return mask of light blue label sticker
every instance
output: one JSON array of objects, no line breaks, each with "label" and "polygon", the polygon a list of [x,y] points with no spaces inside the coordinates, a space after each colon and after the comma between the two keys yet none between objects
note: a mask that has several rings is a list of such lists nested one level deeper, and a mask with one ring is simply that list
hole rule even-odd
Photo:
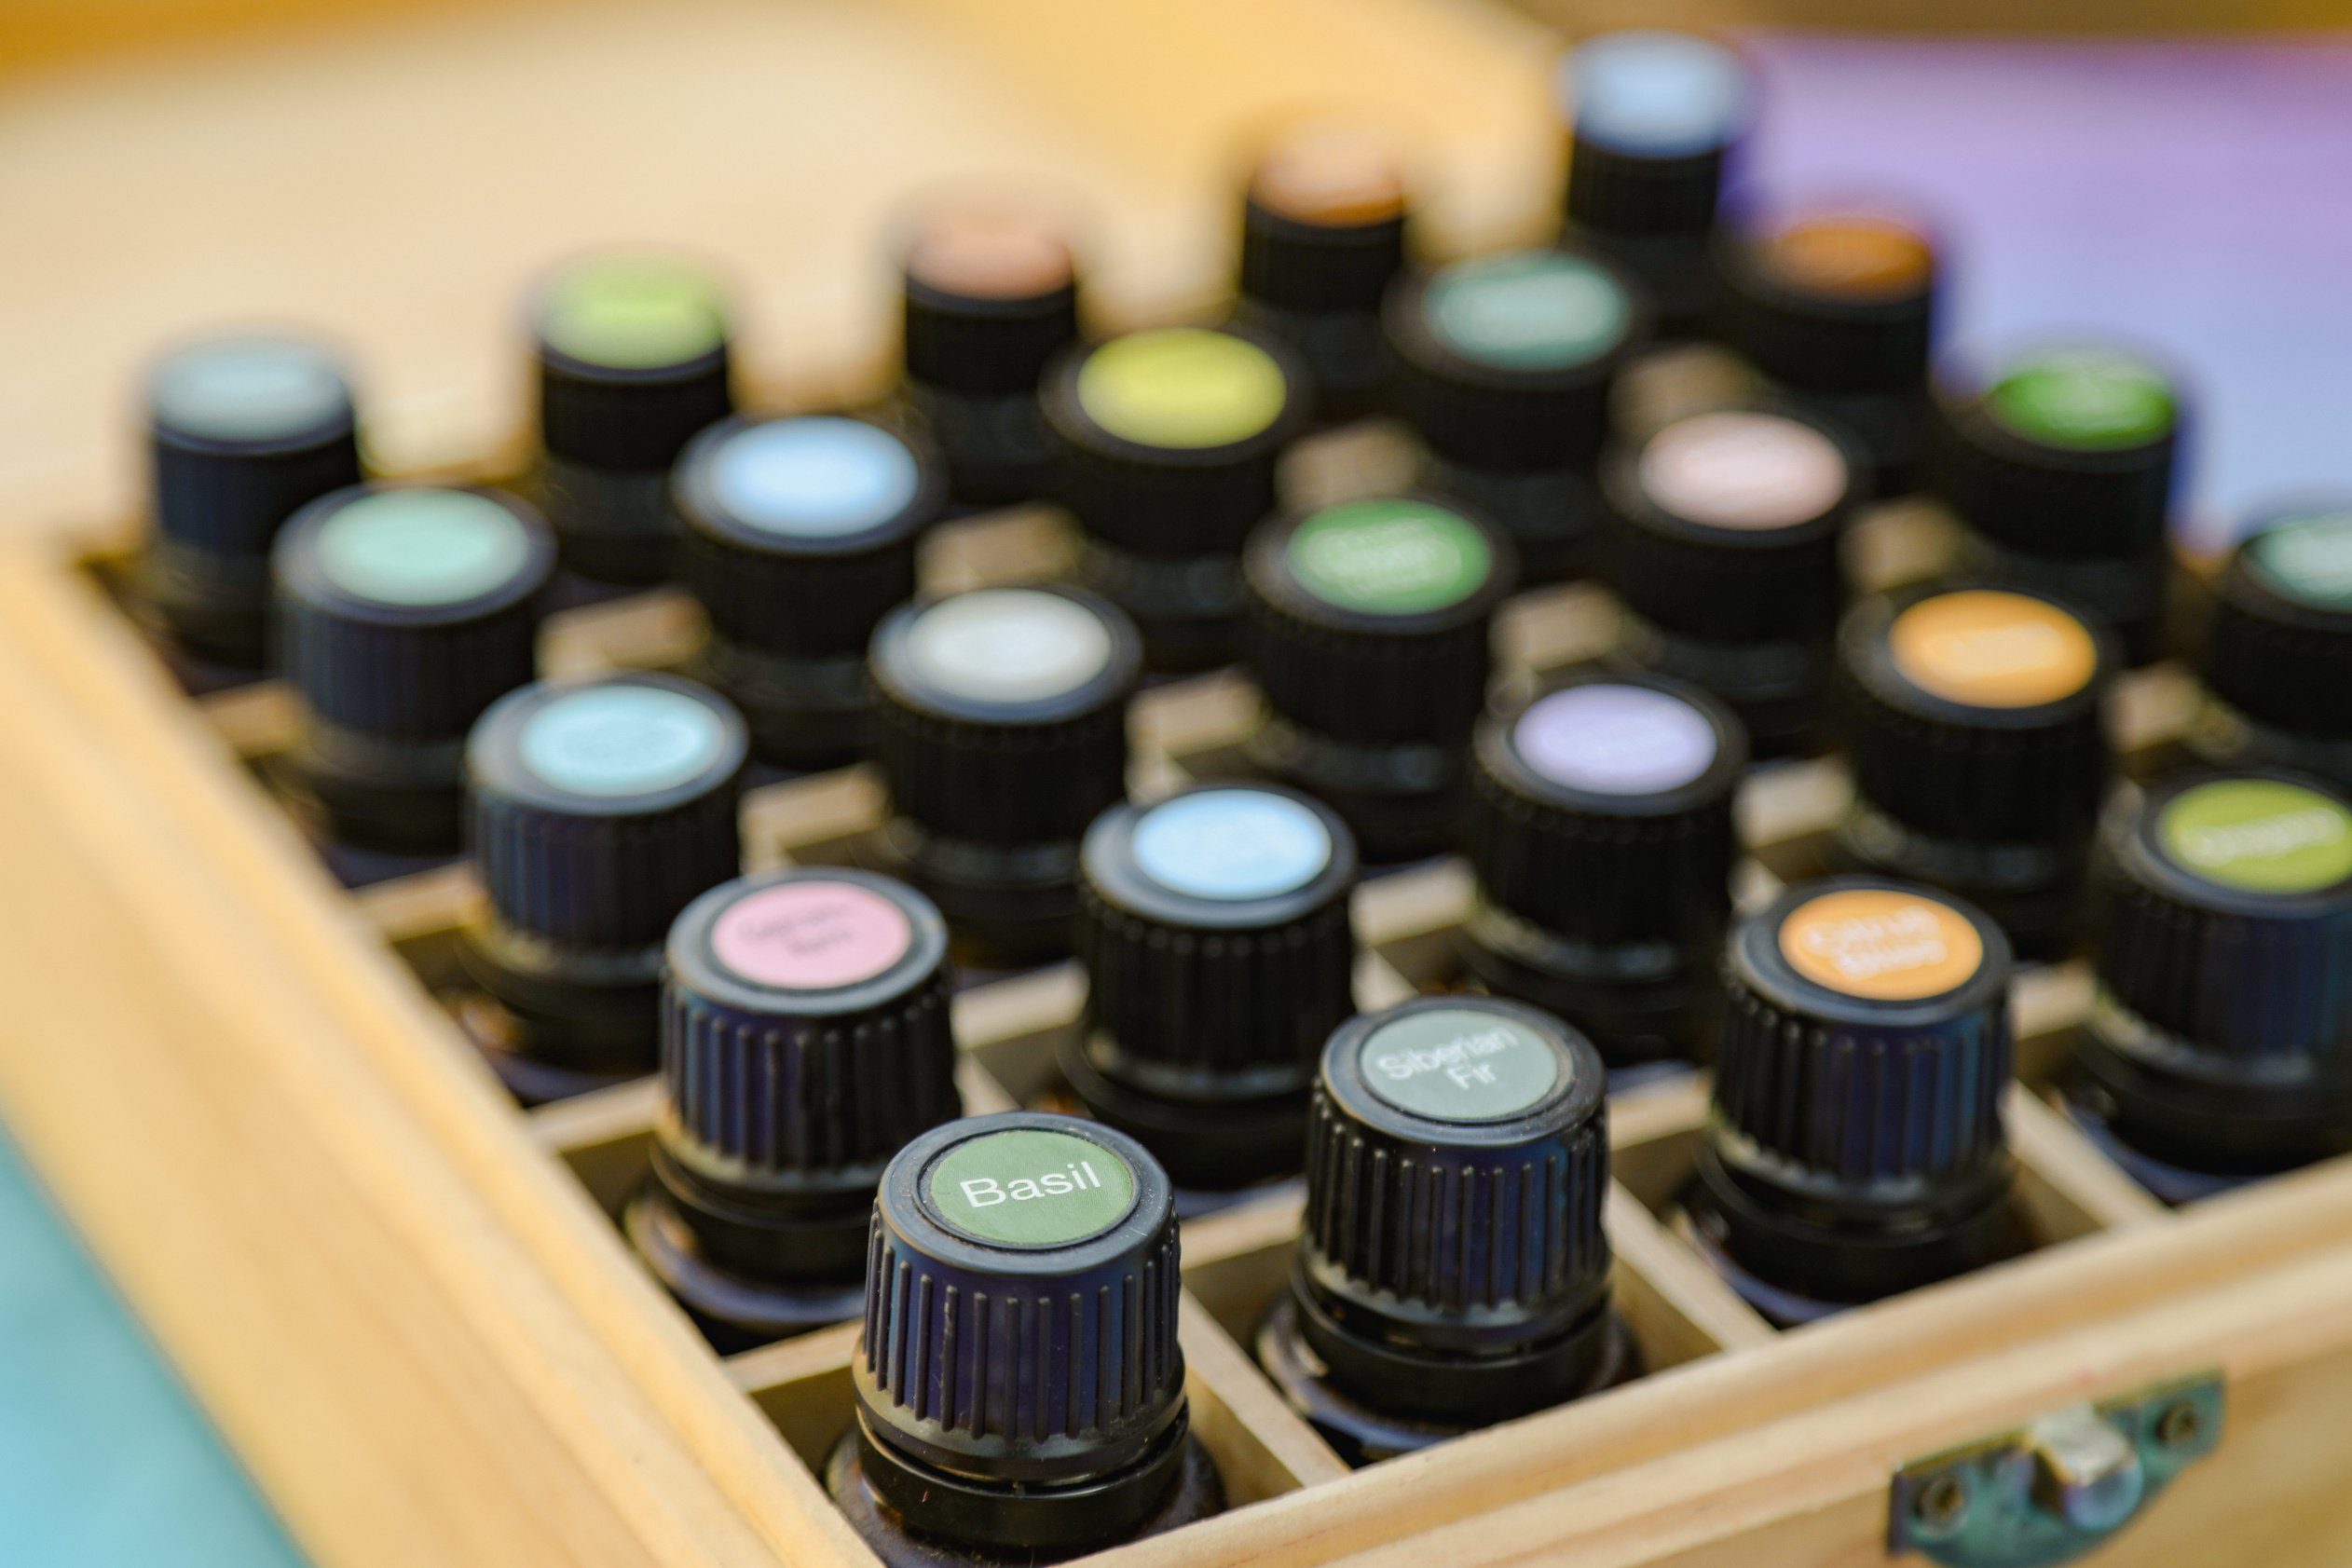
[{"label": "light blue label sticker", "polygon": [[1251,789],[1216,789],[1180,797],[1145,811],[1132,836],[1134,858],[1145,874],[1171,891],[1206,900],[1239,901],[1277,896],[1307,885],[1330,865],[1333,849],[1331,832],[1311,810],[1288,798]]},{"label": "light blue label sticker", "polygon": [[153,411],[160,425],[187,436],[223,442],[271,443],[298,437],[335,423],[349,409],[349,392],[336,360],[319,345],[294,338],[258,335],[226,338],[188,346],[157,365],[149,386]]},{"label": "light blue label sticker", "polygon": [[888,432],[860,421],[830,416],[779,419],[749,427],[728,437],[712,457],[711,492],[726,512],[751,527],[786,538],[838,538],[875,526],[904,511],[919,493],[922,474],[908,446]]},{"label": "light blue label sticker", "polygon": [[528,562],[531,547],[523,525],[504,506],[473,492],[409,488],[373,493],[339,508],[321,527],[314,545],[319,569],[335,587],[352,595],[388,605],[420,607],[458,604],[488,593],[510,581]]},{"label": "light blue label sticker", "polygon": [[526,722],[519,743],[522,760],[542,782],[574,794],[600,798],[655,793],[686,783],[718,761],[727,735],[720,716],[700,702],[674,690],[628,683],[584,688],[554,700]]},{"label": "light blue label sticker", "polygon": [[1575,48],[1562,63],[1557,85],[1578,136],[1624,153],[1657,157],[1692,157],[1725,145],[1743,131],[1753,110],[1753,90],[1747,70],[1734,52],[1701,37],[1671,32],[1637,30],[1600,35]]}]

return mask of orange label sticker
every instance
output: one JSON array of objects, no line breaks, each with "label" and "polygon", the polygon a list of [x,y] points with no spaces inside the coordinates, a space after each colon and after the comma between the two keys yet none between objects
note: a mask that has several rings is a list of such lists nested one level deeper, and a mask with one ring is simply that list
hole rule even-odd
[{"label": "orange label sticker", "polygon": [[1928,242],[1915,230],[1894,221],[1865,216],[1821,216],[1798,220],[1767,239],[1762,251],[1769,266],[1790,285],[1826,298],[1856,301],[1890,300],[1918,293],[1931,283],[1935,259]]},{"label": "orange label sticker", "polygon": [[1923,894],[1867,887],[1826,893],[1800,905],[1785,919],[1778,938],[1783,956],[1800,975],[1835,991],[1867,1000],[1910,1001],[1949,992],[1973,978],[1983,962],[1983,941],[1972,922],[1948,905]]},{"label": "orange label sticker", "polygon": [[2096,673],[2097,650],[2093,635],[2075,617],[2043,600],[2024,594],[1990,590],[1968,590],[1924,598],[1897,616],[1889,632],[1890,650],[1898,671],[1912,684],[1935,696],[1978,707],[2017,709],[2058,701],[2084,689]]},{"label": "orange label sticker", "polygon": [[1299,222],[1328,226],[1352,226],[1393,220],[1404,211],[1407,194],[1404,177],[1391,143],[1383,133],[1367,127],[1339,124],[1317,124],[1293,130],[1265,149],[1253,174],[1252,194],[1265,209]]}]

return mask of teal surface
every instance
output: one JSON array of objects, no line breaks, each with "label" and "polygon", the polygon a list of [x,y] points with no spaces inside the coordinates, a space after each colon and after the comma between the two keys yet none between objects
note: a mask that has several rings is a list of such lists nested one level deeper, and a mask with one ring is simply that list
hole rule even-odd
[{"label": "teal surface", "polygon": [[0,1136],[0,1562],[28,1568],[299,1568],[303,1561],[242,1472],[53,1209],[12,1145]]}]

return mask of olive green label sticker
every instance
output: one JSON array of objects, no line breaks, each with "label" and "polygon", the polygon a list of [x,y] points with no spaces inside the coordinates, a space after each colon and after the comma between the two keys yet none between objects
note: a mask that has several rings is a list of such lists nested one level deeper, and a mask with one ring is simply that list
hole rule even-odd
[{"label": "olive green label sticker", "polygon": [[1429,503],[1403,498],[1374,498],[1345,503],[1312,515],[1293,532],[1287,547],[1288,565],[1298,582],[1314,595],[1338,607],[1375,614],[1408,615],[1447,607],[1470,597],[1485,583],[1492,569],[1492,552],[1479,530],[1457,514]]},{"label": "olive green label sticker", "polygon": [[2273,588],[2287,596],[2323,608],[2352,608],[2352,511],[2282,518],[2259,530],[2248,543],[2249,558]]},{"label": "olive green label sticker", "polygon": [[319,568],[330,582],[345,593],[383,604],[419,607],[458,604],[493,592],[510,581],[529,562],[530,545],[523,525],[504,506],[472,492],[432,489],[405,489],[372,493],[338,509],[320,528],[315,546]]},{"label": "olive green label sticker", "polygon": [[2277,780],[2247,778],[2219,780],[2184,790],[2163,809],[2156,829],[2163,850],[2181,867],[2220,886],[2249,892],[2294,894],[2330,887],[2352,876],[2352,811],[2319,792]]},{"label": "olive green label sticker", "polygon": [[562,269],[549,281],[540,303],[540,332],[550,347],[578,361],[616,369],[647,369],[685,363],[714,352],[726,339],[726,314],[720,287],[711,275],[685,261],[655,255],[611,254],[582,259]]},{"label": "olive green label sticker", "polygon": [[1471,1008],[1443,1008],[1409,1013],[1371,1031],[1358,1050],[1358,1070],[1376,1097],[1400,1110],[1434,1120],[1461,1123],[1498,1122],[1522,1115],[1544,1102],[1572,1071],[1558,1046],[1509,1016]]},{"label": "olive green label sticker", "polygon": [[2041,355],[2024,361],[1990,388],[1986,407],[1995,418],[2017,433],[2052,445],[2085,450],[2117,449],[2155,440],[2170,430],[2179,416],[2175,394],[2164,376],[2142,361],[2108,350],[2084,349]]},{"label": "olive green label sticker", "polygon": [[1590,261],[1557,251],[1525,251],[1453,265],[1438,274],[1424,295],[1424,309],[1430,330],[1447,348],[1469,358],[1512,369],[1549,370],[1571,368],[1593,361],[1618,346],[1630,327],[1631,307],[1623,291],[1609,274]]},{"label": "olive green label sticker", "polygon": [[953,1146],[932,1165],[926,1186],[933,1207],[950,1229],[983,1243],[1019,1248],[1051,1248],[1076,1245],[1112,1230],[1126,1219],[1135,1204],[1136,1178],[1124,1160],[1101,1144],[1075,1135],[1044,1128],[1023,1127],[982,1134]]},{"label": "olive green label sticker", "polygon": [[1143,444],[1182,449],[1206,448],[1242,441],[1265,431],[1281,415],[1290,396],[1287,378],[1273,356],[1241,337],[1210,329],[1183,328],[1142,332],[1114,339],[1093,351],[1079,369],[1074,392],[1085,414],[1113,436]]}]

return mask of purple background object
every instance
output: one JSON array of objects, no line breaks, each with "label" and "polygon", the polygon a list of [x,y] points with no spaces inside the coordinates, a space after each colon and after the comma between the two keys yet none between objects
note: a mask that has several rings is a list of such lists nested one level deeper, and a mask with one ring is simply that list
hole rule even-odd
[{"label": "purple background object", "polygon": [[1981,364],[2019,348],[2091,334],[2114,335],[2185,370],[2193,401],[2184,519],[2204,540],[2241,528],[2255,510],[2329,492],[2352,498],[2352,34],[2260,43],[2162,41],[2040,43],[1772,34],[1752,37],[1768,96],[1743,184],[1762,199],[1879,199],[1921,214],[1939,231],[1951,265],[1944,337],[1948,362]]}]

